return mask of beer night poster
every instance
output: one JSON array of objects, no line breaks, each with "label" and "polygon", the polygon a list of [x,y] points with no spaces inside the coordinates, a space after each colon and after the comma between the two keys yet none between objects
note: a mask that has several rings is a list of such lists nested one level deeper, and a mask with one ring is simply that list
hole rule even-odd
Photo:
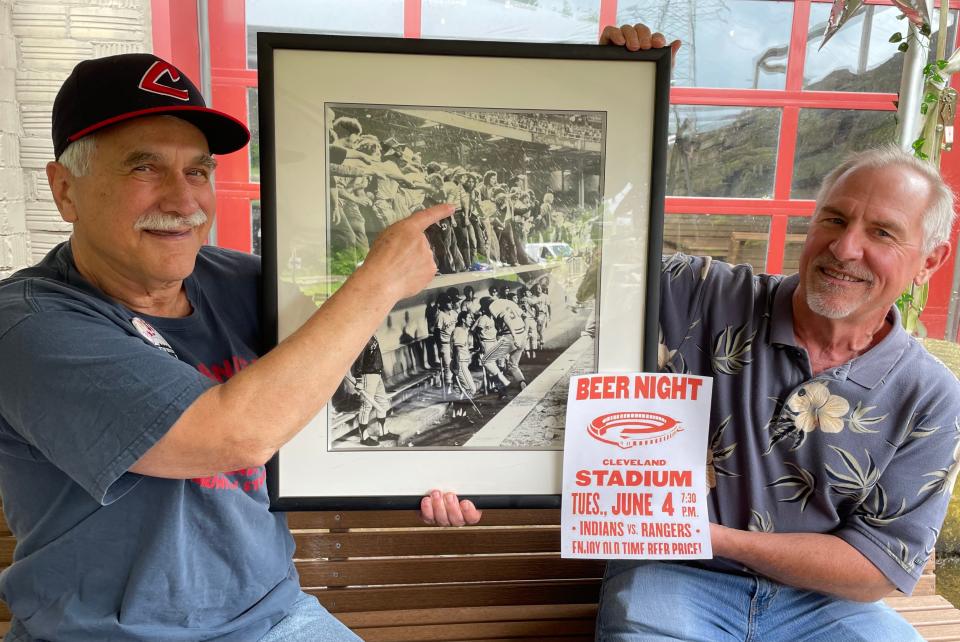
[{"label": "beer night poster", "polygon": [[706,499],[706,455],[712,379],[688,375],[636,373],[583,375],[570,379],[565,436],[561,522],[561,553],[565,558],[632,559],[700,559],[712,557]]}]

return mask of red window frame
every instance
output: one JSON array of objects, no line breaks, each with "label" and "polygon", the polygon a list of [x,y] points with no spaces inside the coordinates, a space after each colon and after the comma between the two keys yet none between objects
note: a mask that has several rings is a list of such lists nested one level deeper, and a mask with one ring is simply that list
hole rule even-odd
[{"label": "red window frame", "polygon": [[[671,90],[671,105],[773,107],[781,110],[773,199],[743,198],[667,197],[665,205],[666,214],[711,214],[765,216],[770,218],[766,271],[776,273],[782,270],[789,217],[812,215],[814,206],[813,200],[790,198],[800,110],[810,108],[894,111],[895,94],[812,91],[803,89],[803,75],[811,4],[831,0],[794,0],[793,15],[784,90],[723,89],[678,87]],[[248,89],[257,87],[257,72],[246,68],[246,27],[244,2],[236,0],[209,0],[209,33],[212,44],[211,59],[212,105],[246,122]],[[251,249],[251,202],[260,198],[260,183],[251,182],[248,150],[221,157],[217,175],[218,245],[246,251]],[[199,78],[199,58],[196,4],[171,0],[152,0],[154,52],[180,66],[190,77]],[[931,280],[930,295],[922,317],[931,337],[943,337],[953,276],[952,261]],[[421,32],[422,0],[404,0],[404,38],[420,38]],[[948,183],[960,193],[960,154],[945,152],[940,165]],[[600,0],[598,29],[616,22],[618,0]],[[889,0],[866,0],[867,4],[890,5]],[[960,78],[953,76],[952,85],[960,91]],[[950,8],[960,8],[960,0],[950,0]],[[957,248],[957,229],[953,231],[953,248]]]}]

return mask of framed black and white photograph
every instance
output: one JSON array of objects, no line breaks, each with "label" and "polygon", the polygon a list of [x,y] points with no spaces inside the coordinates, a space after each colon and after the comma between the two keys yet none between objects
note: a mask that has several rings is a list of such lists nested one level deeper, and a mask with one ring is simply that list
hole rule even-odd
[{"label": "framed black and white photograph", "polygon": [[299,327],[361,264],[377,236],[389,225],[431,204],[454,203],[456,212],[426,231],[438,271],[424,292],[398,302],[365,347],[329,403],[268,465],[271,502],[278,509],[416,508],[423,493],[433,488],[454,490],[483,506],[558,506],[568,379],[585,372],[655,370],[669,67],[669,51],[629,53],[618,47],[354,38],[263,33],[258,41],[264,307],[268,346],[280,342]]}]

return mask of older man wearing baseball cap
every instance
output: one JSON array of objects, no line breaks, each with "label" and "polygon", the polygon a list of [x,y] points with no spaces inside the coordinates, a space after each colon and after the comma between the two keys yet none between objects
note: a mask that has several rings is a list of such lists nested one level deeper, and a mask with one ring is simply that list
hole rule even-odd
[{"label": "older man wearing baseball cap", "polygon": [[[53,137],[57,161],[46,166],[50,187],[62,218],[73,225],[73,235],[36,265],[0,282],[0,484],[6,518],[18,542],[14,564],[0,576],[0,594],[13,615],[9,640],[345,640],[358,639],[301,590],[291,557],[294,547],[283,516],[269,512],[263,464],[284,443],[293,437],[330,397],[358,353],[397,300],[420,290],[436,272],[423,230],[453,210],[443,205],[415,214],[386,230],[356,273],[297,333],[264,355],[258,319],[259,259],[203,244],[214,216],[213,155],[237,151],[250,137],[242,122],[206,106],[195,86],[173,65],[147,53],[88,60],[76,66],[58,94],[53,111]],[[426,500],[430,510],[443,510],[444,496]]]}]

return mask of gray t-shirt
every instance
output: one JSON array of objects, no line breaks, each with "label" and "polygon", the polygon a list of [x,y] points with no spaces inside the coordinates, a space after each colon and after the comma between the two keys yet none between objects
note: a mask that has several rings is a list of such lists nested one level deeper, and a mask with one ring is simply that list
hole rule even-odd
[{"label": "gray t-shirt", "polygon": [[[9,606],[14,618],[8,640],[50,639],[78,641],[151,640],[256,640],[285,615],[299,593],[299,581],[291,560],[294,546],[283,515],[269,512],[263,467],[225,472],[203,478],[182,480],[145,477],[127,471],[163,435],[198,396],[256,359],[261,349],[258,318],[259,258],[215,248],[203,248],[185,287],[194,312],[188,317],[171,319],[136,314],[103,295],[77,273],[68,243],[56,247],[41,263],[0,282],[0,491],[7,520],[17,540],[13,565],[0,574],[0,596]],[[170,344],[175,356],[155,344],[151,328]]]},{"label": "gray t-shirt", "polygon": [[[661,282],[661,366],[664,370],[710,376],[714,379],[707,472],[711,521],[735,528],[757,531],[830,533],[843,539],[869,559],[897,588],[911,593],[934,546],[958,469],[960,450],[960,386],[955,376],[902,329],[896,308],[887,317],[894,329],[876,346],[851,361],[813,377],[807,353],[795,343],[791,299],[799,277],[754,275],[749,266],[733,266],[703,258],[675,255],[664,261]],[[735,568],[717,559],[713,565]]]}]

